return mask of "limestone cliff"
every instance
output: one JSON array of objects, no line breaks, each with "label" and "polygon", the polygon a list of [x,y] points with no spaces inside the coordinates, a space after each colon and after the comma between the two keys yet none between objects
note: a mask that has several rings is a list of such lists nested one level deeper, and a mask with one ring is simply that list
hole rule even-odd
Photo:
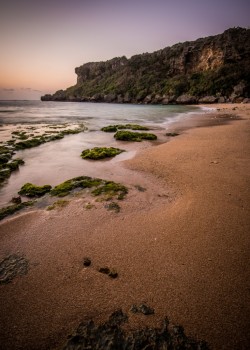
[{"label": "limestone cliff", "polygon": [[125,57],[114,58],[105,62],[93,62],[87,63],[75,69],[77,76],[77,84],[65,90],[59,90],[53,95],[44,95],[41,100],[74,101],[113,102],[122,103],[195,103],[199,102],[213,103],[218,101],[223,102],[229,101],[236,102],[246,101],[250,95],[250,30],[242,28],[232,28],[219,35],[199,39],[195,41],[182,43],[151,53],[132,56],[129,60]]}]

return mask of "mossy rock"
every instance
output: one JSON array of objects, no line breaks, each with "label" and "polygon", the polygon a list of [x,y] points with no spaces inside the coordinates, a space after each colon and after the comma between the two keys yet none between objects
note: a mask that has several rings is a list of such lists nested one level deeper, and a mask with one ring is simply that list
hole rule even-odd
[{"label": "mossy rock", "polygon": [[91,192],[93,196],[98,196],[103,194],[109,197],[107,199],[112,199],[115,195],[119,199],[123,199],[128,192],[128,189],[124,186],[118,183],[111,181],[106,181],[101,179],[88,177],[89,176],[82,176],[70,179],[56,186],[50,191],[50,195],[54,196],[63,197],[69,195],[74,189],[96,188]]},{"label": "mossy rock", "polygon": [[107,208],[107,210],[117,212],[115,213],[119,213],[121,208],[120,207],[118,203],[114,202],[112,202],[108,203],[106,206],[105,204],[105,208]]},{"label": "mossy rock", "polygon": [[117,125],[111,125],[101,128],[101,131],[108,132],[116,132],[117,130]]},{"label": "mossy rock", "polygon": [[52,186],[48,185],[41,186],[37,186],[30,183],[27,183],[23,185],[18,193],[21,195],[24,195],[28,197],[40,197],[51,191]]},{"label": "mossy rock", "polygon": [[7,153],[3,154],[1,154],[0,157],[0,164],[4,164],[8,162],[11,158],[11,154]]},{"label": "mossy rock", "polygon": [[120,154],[121,153],[125,151],[123,150],[112,147],[106,148],[108,147],[94,147],[96,148],[88,149],[84,150],[81,155],[82,158],[85,159],[99,160],[100,159],[115,157],[115,156]]},{"label": "mossy rock", "polygon": [[105,181],[102,185],[93,190],[92,193],[95,197],[96,196],[104,194],[107,195],[111,198],[115,196],[117,196],[117,199],[121,200],[124,199],[124,198],[128,192],[128,190],[125,186],[118,183],[116,183],[112,181]]},{"label": "mossy rock", "polygon": [[128,124],[122,125],[124,124],[119,124],[117,125],[110,125],[102,128],[101,130],[105,132],[116,132],[118,130],[122,129],[139,130],[150,130],[147,127],[136,124]]},{"label": "mossy rock", "polygon": [[38,138],[34,138],[29,140],[17,142],[15,145],[15,149],[17,150],[21,150],[29,148],[36,147],[46,142],[46,140],[42,137]]},{"label": "mossy rock", "polygon": [[19,169],[19,165],[25,164],[23,163],[25,162],[21,159],[17,158],[7,163],[1,164],[0,165],[0,182],[7,178],[11,175],[11,171],[12,172]]},{"label": "mossy rock", "polygon": [[125,141],[131,141],[140,142],[143,140],[156,140],[157,138],[157,136],[153,134],[149,133],[140,133],[128,131],[123,130],[121,131],[117,131],[115,135],[114,136],[116,140]]},{"label": "mossy rock", "polygon": [[10,150],[8,147],[5,146],[0,146],[0,155],[8,153],[7,154],[11,151]]},{"label": "mossy rock", "polygon": [[6,179],[10,177],[11,173],[10,169],[7,168],[5,169],[0,170],[0,183],[4,181]]},{"label": "mossy rock", "polygon": [[52,189],[50,193],[52,196],[56,196],[63,197],[69,194],[73,190],[77,188],[88,188],[95,187],[101,184],[103,180],[99,179],[93,178],[86,176],[81,176],[66,181],[56,186]]},{"label": "mossy rock", "polygon": [[32,206],[34,203],[34,201],[26,201],[28,202],[23,202],[18,204],[14,204],[0,209],[0,220],[1,220],[10,215],[11,215],[16,212],[26,207]]}]

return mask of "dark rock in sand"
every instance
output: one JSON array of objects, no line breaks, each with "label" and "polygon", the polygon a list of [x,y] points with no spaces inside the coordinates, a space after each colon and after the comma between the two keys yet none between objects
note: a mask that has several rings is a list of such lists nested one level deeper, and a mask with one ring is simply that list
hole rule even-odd
[{"label": "dark rock in sand", "polygon": [[132,307],[130,309],[131,312],[134,313],[141,313],[145,315],[150,315],[154,314],[154,310],[155,309],[151,308],[145,304],[142,304],[137,307],[136,305],[132,305]]},{"label": "dark rock in sand", "polygon": [[120,309],[109,316],[109,320],[102,324],[97,325],[91,320],[85,323],[80,324],[75,334],[69,336],[69,338],[63,350],[92,350],[90,349],[101,350],[107,349],[110,350],[147,350],[164,350],[168,349],[175,350],[183,350],[187,349],[198,350],[209,350],[207,343],[203,341],[198,341],[186,336],[184,330],[181,326],[170,326],[167,318],[165,318],[161,328],[144,328],[125,332],[122,327],[124,323],[128,322],[128,317]]},{"label": "dark rock in sand", "polygon": [[118,274],[116,270],[115,269],[111,269],[107,267],[102,267],[104,268],[100,267],[98,271],[101,273],[106,274],[110,277],[114,279],[118,277]]},{"label": "dark rock in sand", "polygon": [[23,275],[27,274],[29,265],[28,260],[21,256],[19,256],[14,254],[7,257],[0,262],[0,285],[10,283],[15,277],[19,275]]},{"label": "dark rock in sand", "polygon": [[91,259],[86,257],[83,259],[83,266],[88,267],[91,265]]},{"label": "dark rock in sand", "polygon": [[22,201],[20,196],[16,196],[18,197],[13,197],[11,200],[11,202],[16,204],[20,204]]}]

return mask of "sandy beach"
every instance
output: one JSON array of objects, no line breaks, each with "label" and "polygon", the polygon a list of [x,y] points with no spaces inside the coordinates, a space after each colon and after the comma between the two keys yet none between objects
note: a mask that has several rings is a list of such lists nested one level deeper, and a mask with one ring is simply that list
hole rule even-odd
[{"label": "sandy beach", "polygon": [[[246,104],[212,105],[216,109],[210,114],[199,115],[181,124],[172,124],[172,131],[181,133],[168,142],[142,150],[132,159],[124,161],[124,174],[118,181],[126,185],[126,177],[134,170],[134,179],[129,181],[129,195],[121,203],[121,211],[117,213],[106,210],[98,204],[90,210],[86,210],[86,198],[77,198],[64,208],[50,211],[42,210],[28,212],[4,219],[0,224],[0,261],[12,254],[24,257],[30,263],[26,275],[15,277],[11,283],[0,285],[0,349],[31,349],[62,349],[67,342],[67,336],[73,333],[81,322],[92,319],[97,323],[105,321],[111,313],[120,308],[130,316],[128,328],[137,329],[146,325],[153,327],[159,326],[166,315],[173,324],[182,324],[187,335],[207,341],[211,349],[249,349],[249,260],[250,188],[249,184],[250,164],[250,107]],[[155,309],[155,314],[148,316],[130,314],[131,305],[145,303]],[[97,271],[105,265],[118,271],[118,278],[113,279]],[[90,257],[92,264],[88,267],[83,266],[83,257]],[[132,184],[142,186],[143,191],[132,188]]]}]

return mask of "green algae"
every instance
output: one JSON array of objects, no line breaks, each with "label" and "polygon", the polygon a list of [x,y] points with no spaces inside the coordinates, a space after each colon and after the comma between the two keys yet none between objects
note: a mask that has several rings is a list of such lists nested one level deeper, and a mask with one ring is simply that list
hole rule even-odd
[{"label": "green algae", "polygon": [[10,169],[6,168],[7,169],[1,169],[0,172],[0,183],[4,181],[6,179],[10,177],[11,173]]},{"label": "green algae", "polygon": [[115,202],[110,202],[112,203],[108,203],[107,206],[104,206],[108,209],[106,210],[117,212],[115,213],[119,213],[121,208],[120,208],[119,204]]},{"label": "green algae", "polygon": [[18,204],[14,204],[0,209],[0,220],[1,220],[8,216],[13,214],[18,211],[26,207],[32,206],[34,203],[34,201],[26,201],[28,202],[23,202]]},{"label": "green algae", "polygon": [[19,165],[23,165],[24,163],[25,162],[21,159],[17,158],[13,160],[8,162],[9,163],[0,164],[0,183],[2,182],[9,177],[10,177],[11,173],[12,172],[19,169]]},{"label": "green algae", "polygon": [[125,186],[118,183],[116,183],[112,181],[105,181],[102,185],[93,190],[92,193],[94,196],[98,196],[104,194],[109,196],[109,198],[108,199],[116,196],[117,198],[117,199],[121,200],[124,199],[124,198],[128,192],[128,190]]},{"label": "green algae", "polygon": [[121,131],[117,131],[115,135],[114,136],[116,140],[127,141],[131,141],[140,142],[143,140],[156,140],[157,138],[158,137],[154,134],[148,133],[142,133],[127,131],[123,130]]},{"label": "green algae", "polygon": [[87,149],[82,152],[81,157],[84,159],[88,159],[97,160],[101,159],[114,157],[119,154],[125,151],[123,150],[112,147],[106,148],[108,147],[95,147],[91,149]]},{"label": "green algae", "polygon": [[68,195],[72,191],[77,188],[89,188],[97,186],[101,184],[102,180],[89,177],[90,176],[78,176],[64,182],[56,186],[51,190],[50,194],[53,196],[64,197]]},{"label": "green algae", "polygon": [[119,199],[123,199],[126,195],[128,193],[128,189],[124,186],[118,183],[112,181],[108,181],[96,178],[92,178],[87,176],[82,176],[70,179],[56,186],[50,191],[50,195],[54,196],[63,197],[69,195],[73,190],[78,189],[94,188],[91,193],[93,196],[106,195],[106,200],[111,199],[115,196]]},{"label": "green algae", "polygon": [[75,129],[61,130],[59,133],[51,135],[45,132],[43,135],[34,137],[33,138],[20,141],[15,143],[15,150],[21,150],[38,146],[45,143],[58,140],[63,139],[65,135],[76,134],[77,134],[86,130],[86,126],[85,128],[82,124],[79,128]]},{"label": "green algae", "polygon": [[30,183],[27,183],[23,185],[18,193],[21,195],[24,195],[28,197],[40,197],[44,195],[50,191],[52,187],[50,185],[38,186],[34,185]]},{"label": "green algae", "polygon": [[65,200],[59,200],[55,202],[51,205],[47,207],[47,211],[48,210],[61,209],[65,207],[69,204],[69,201]]},{"label": "green algae", "polygon": [[96,208],[94,204],[90,203],[88,203],[85,205],[85,209],[90,210],[94,208]]},{"label": "green algae", "polygon": [[77,188],[83,188],[81,189],[95,187],[101,184],[102,180],[101,179],[97,179],[86,176],[81,176],[66,181],[56,186],[52,189],[50,195],[55,196],[63,197],[70,194],[71,191]]},{"label": "green algae", "polygon": [[101,128],[102,131],[107,132],[116,132],[118,130],[122,129],[139,130],[150,130],[147,127],[136,124],[124,124],[126,125],[120,124],[116,124],[118,125],[111,125]]},{"label": "green algae", "polygon": [[15,146],[15,150],[21,150],[29,148],[36,147],[46,142],[46,140],[42,137],[34,137],[34,138],[24,141],[16,142]]}]

